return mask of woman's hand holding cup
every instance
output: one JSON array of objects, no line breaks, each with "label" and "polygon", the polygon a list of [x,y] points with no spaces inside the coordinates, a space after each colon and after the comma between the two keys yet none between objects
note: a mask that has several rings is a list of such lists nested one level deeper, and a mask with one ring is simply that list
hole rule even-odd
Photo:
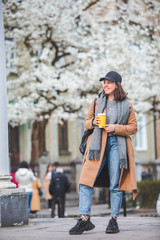
[{"label": "woman's hand holding cup", "polygon": [[99,113],[95,118],[93,121],[93,125],[96,126],[100,127],[98,128],[103,128],[103,125],[107,124],[106,123],[106,114],[104,113]]},{"label": "woman's hand holding cup", "polygon": [[100,120],[99,116],[98,115],[94,118],[93,123],[93,125],[98,126],[99,126]]},{"label": "woman's hand holding cup", "polygon": [[94,126],[99,126],[101,127],[99,128],[104,128],[105,131],[109,133],[110,132],[114,132],[115,131],[115,127],[114,124],[107,124],[100,126],[101,123],[101,120],[99,116],[98,115],[94,118],[93,123]]}]

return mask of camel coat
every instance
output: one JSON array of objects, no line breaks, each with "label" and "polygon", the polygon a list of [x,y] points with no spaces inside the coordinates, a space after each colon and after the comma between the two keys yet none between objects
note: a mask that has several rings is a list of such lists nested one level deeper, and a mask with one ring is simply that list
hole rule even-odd
[{"label": "camel coat", "polygon": [[[135,134],[137,131],[137,122],[133,107],[131,103],[129,101],[129,116],[128,121],[126,125],[123,125],[115,124],[115,135],[125,136],[126,140],[127,149],[128,163],[128,169],[122,169],[120,178],[119,183],[119,190],[123,191],[127,191],[133,190],[133,198],[134,200],[137,195],[137,188],[135,172],[135,168],[134,151],[133,149],[131,140],[130,135]],[[103,128],[102,133],[101,146],[100,159],[101,160],[89,160],[88,157],[88,153],[89,147],[93,134],[93,132],[88,138],[86,149],[83,160],[82,170],[81,172],[79,184],[88,185],[86,186],[95,187],[109,187],[109,176],[107,166],[105,166],[102,170],[100,174],[96,180],[96,177],[99,171],[102,161],[106,145],[107,137],[107,133]],[[93,115],[94,101],[93,101],[91,105],[87,116],[84,123],[84,127],[87,129],[93,129],[92,122]],[[95,114],[96,116],[97,107],[99,99],[97,99],[95,109]],[[106,107],[103,112],[106,113]]]},{"label": "camel coat", "polygon": [[43,192],[45,196],[45,197],[47,200],[51,200],[52,198],[51,194],[49,192],[49,186],[51,181],[48,176],[48,175],[47,173],[44,177],[43,186]]},{"label": "camel coat", "polygon": [[31,202],[31,211],[40,211],[40,198],[38,188],[41,188],[42,187],[40,179],[37,177],[36,176],[36,181],[32,183],[33,189],[32,197]]}]

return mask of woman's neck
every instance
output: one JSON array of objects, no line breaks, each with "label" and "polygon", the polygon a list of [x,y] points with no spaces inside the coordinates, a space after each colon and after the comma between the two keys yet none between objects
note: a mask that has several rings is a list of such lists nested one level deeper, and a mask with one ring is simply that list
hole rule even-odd
[{"label": "woman's neck", "polygon": [[108,95],[108,100],[113,100],[111,101],[115,100],[114,95],[115,94],[111,95]]}]

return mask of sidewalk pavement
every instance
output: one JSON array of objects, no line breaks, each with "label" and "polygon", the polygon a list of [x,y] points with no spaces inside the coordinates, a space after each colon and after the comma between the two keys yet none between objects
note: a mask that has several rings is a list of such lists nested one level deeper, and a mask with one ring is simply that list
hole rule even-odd
[{"label": "sidewalk pavement", "polygon": [[[138,216],[157,217],[156,209],[140,209],[132,208],[128,208],[126,209],[127,213],[127,216],[131,216],[135,215]],[[107,204],[94,204],[93,206],[92,204],[91,215],[92,216],[96,216],[100,217],[101,216],[110,216],[110,210]],[[37,214],[32,214],[31,213],[30,218],[50,218],[51,216],[51,210],[49,209],[42,209],[41,211],[36,213]],[[74,206],[74,207],[67,206],[66,208],[65,215],[67,217],[78,217],[79,215],[79,211],[78,206]],[[123,208],[121,208],[120,213],[120,215],[124,216],[123,215]],[[56,210],[55,213],[56,214],[57,214]]]},{"label": "sidewalk pavement", "polygon": [[[29,224],[27,225],[17,226],[5,228],[0,228],[0,240],[49,240],[53,239],[58,240],[76,240],[93,240],[106,240],[104,239],[113,240],[126,240],[130,239],[135,240],[160,240],[160,217],[156,217],[155,218],[156,214],[155,210],[150,210],[144,211],[140,210],[132,211],[127,210],[127,217],[123,217],[122,210],[118,221],[119,227],[121,232],[117,234],[106,234],[105,230],[109,220],[110,220],[109,209],[106,209],[105,205],[92,205],[92,214],[91,221],[97,226],[91,231],[85,232],[81,235],[69,235],[69,229],[74,226],[76,222],[75,218],[71,217],[61,218],[42,218],[44,213],[49,215],[49,210],[42,210],[40,215],[35,218],[29,219]],[[68,216],[78,214],[78,207],[71,207],[66,209]],[[105,215],[106,210],[108,212],[106,216]]]}]

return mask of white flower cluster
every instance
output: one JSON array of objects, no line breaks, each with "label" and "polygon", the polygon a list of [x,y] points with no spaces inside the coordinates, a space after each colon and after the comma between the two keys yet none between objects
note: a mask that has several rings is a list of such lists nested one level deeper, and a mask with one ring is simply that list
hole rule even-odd
[{"label": "white flower cluster", "polygon": [[15,60],[17,67],[17,72],[15,76],[8,70],[8,94],[9,102],[8,107],[9,121],[14,125],[21,124],[31,120],[47,118],[60,118],[84,117],[87,112],[89,104],[101,89],[101,83],[98,82],[99,78],[105,75],[107,71],[114,70],[119,72],[122,76],[124,89],[128,92],[128,96],[137,112],[147,111],[152,108],[152,97],[160,95],[159,72],[160,60],[159,56],[160,44],[158,40],[158,33],[159,29],[158,22],[159,7],[156,0],[152,1],[140,1],[129,0],[127,5],[121,1],[105,0],[100,1],[86,0],[35,0],[21,1],[14,0],[8,1],[4,4],[4,13],[5,35],[6,39],[14,39],[16,43],[17,56]]}]

